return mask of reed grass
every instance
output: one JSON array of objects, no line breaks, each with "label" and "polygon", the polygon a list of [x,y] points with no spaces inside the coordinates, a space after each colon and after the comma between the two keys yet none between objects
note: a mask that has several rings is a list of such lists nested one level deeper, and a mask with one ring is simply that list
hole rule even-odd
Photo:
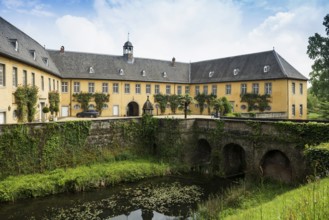
[{"label": "reed grass", "polygon": [[322,179],[316,179],[311,181],[307,184],[299,187],[295,187],[274,183],[265,182],[265,183],[246,186],[246,183],[243,183],[238,186],[235,186],[229,189],[222,195],[216,195],[199,205],[197,215],[197,219],[208,219],[251,220],[259,220],[264,219],[268,220],[275,219],[287,219],[291,220],[304,219],[320,220],[324,219],[328,219],[329,214],[329,210],[328,206],[329,202],[329,177]]}]

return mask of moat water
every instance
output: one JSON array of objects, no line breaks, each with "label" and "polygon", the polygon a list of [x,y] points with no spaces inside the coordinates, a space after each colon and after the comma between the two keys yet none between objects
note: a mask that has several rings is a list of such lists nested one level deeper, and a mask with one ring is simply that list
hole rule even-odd
[{"label": "moat water", "polygon": [[234,181],[225,179],[201,176],[196,174],[188,174],[190,175],[178,176],[160,177],[144,180],[137,183],[127,183],[82,193],[67,193],[48,197],[23,200],[12,203],[0,204],[0,220],[11,219],[20,220],[27,219],[89,219],[134,220],[193,219],[194,214],[198,203],[203,201],[211,195],[220,193]]}]

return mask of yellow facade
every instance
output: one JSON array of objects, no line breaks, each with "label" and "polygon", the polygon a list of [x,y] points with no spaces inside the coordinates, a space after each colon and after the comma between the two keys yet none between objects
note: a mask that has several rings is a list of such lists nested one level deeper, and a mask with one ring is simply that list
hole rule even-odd
[{"label": "yellow facade", "polygon": [[[60,110],[59,117],[73,116],[82,111],[79,104],[73,99],[74,89],[74,83],[80,83],[80,92],[89,92],[89,83],[94,83],[94,92],[100,93],[103,92],[103,83],[107,84],[107,89],[110,99],[103,111],[101,116],[125,116],[129,115],[128,108],[129,103],[134,103],[138,110],[138,115],[142,115],[143,111],[142,108],[148,96],[153,104],[156,87],[160,90],[156,91],[163,94],[171,93],[169,94],[185,94],[187,88],[193,98],[196,94],[196,88],[199,87],[199,92],[204,93],[207,86],[206,92],[209,94],[213,92],[213,86],[215,86],[217,91],[216,93],[217,97],[226,97],[232,105],[234,112],[243,113],[248,113],[247,108],[242,107],[247,103],[241,103],[240,97],[242,84],[246,84],[246,93],[253,93],[253,84],[258,84],[259,95],[265,94],[265,83],[271,83],[271,108],[263,113],[279,114],[286,115],[286,118],[293,119],[307,119],[307,86],[306,81],[302,80],[281,79],[275,80],[254,81],[240,82],[229,82],[202,84],[183,84],[152,82],[141,82],[102,80],[74,79],[62,79],[54,75],[20,62],[3,57],[0,57],[0,64],[5,67],[5,86],[0,86],[1,98],[0,112],[5,115],[5,123],[17,123],[17,119],[15,115],[16,106],[13,94],[17,88],[13,84],[13,68],[17,68],[17,85],[24,85],[25,73],[27,77],[26,82],[31,85],[34,73],[35,84],[39,89],[39,97],[35,121],[40,121],[46,118],[41,111],[43,106],[49,105],[48,98],[49,91],[59,91],[61,94]],[[199,114],[199,109],[196,102],[190,105],[191,114]],[[160,114],[160,110],[155,104],[153,114],[155,115]],[[172,114],[168,105],[165,114]],[[61,86],[66,83],[67,85],[67,93]],[[208,115],[207,107],[205,108],[203,115]],[[227,86],[230,85],[230,93],[227,93]],[[117,86],[118,88],[117,93],[113,88]],[[92,99],[90,104],[96,106]],[[178,110],[176,114],[183,114]],[[150,87],[150,92],[145,89]],[[127,85],[129,85],[129,91],[127,91]],[[169,86],[171,91],[167,91]]]},{"label": "yellow facade", "polygon": [[[4,123],[17,123],[17,118],[15,114],[16,107],[14,95],[13,95],[17,87],[24,84],[31,85],[33,84],[33,77],[35,85],[39,88],[39,97],[37,105],[37,111],[35,117],[35,121],[40,121],[46,117],[42,112],[42,108],[47,105],[49,106],[48,97],[49,91],[59,91],[61,83],[61,79],[58,77],[48,73],[42,70],[32,67],[21,62],[10,59],[0,56],[0,65],[4,66],[5,78],[5,85],[0,87],[1,100],[0,111],[4,118]],[[13,72],[15,68],[17,71],[17,76],[18,77],[13,77]],[[17,82],[17,86],[13,82],[14,78],[16,78]]]}]

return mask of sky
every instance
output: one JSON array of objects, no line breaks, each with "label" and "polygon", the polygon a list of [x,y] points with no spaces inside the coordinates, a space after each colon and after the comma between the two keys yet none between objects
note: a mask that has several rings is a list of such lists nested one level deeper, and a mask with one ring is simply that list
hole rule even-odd
[{"label": "sky", "polygon": [[134,45],[134,57],[157,59],[170,61],[174,56],[177,62],[193,62],[272,50],[277,52],[305,76],[309,77],[313,61],[307,57],[308,38],[316,33],[325,36],[325,28],[322,24],[324,18],[329,12],[329,0],[323,0],[0,0],[0,16],[27,34],[48,49],[59,49],[63,45],[67,51],[74,51],[116,55],[122,55],[124,43],[129,39]]}]

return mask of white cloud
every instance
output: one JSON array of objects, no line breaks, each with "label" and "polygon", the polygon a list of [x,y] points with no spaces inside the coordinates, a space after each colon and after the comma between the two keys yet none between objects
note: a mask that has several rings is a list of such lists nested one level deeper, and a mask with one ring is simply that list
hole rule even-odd
[{"label": "white cloud", "polygon": [[47,5],[40,2],[38,1],[40,0],[32,0],[28,1],[24,0],[2,0],[1,2],[3,6],[4,6],[8,9],[12,10],[18,13],[25,14],[27,14],[40,17],[51,17],[55,14],[45,9],[48,7]]},{"label": "white cloud", "polygon": [[89,52],[99,53],[103,53],[108,52],[111,48],[111,37],[100,28],[94,23],[85,18],[81,17],[76,17],[67,15],[57,19],[56,24],[59,30],[62,39],[65,39],[65,45],[69,45],[68,49],[72,48],[74,50]]},{"label": "white cloud", "polygon": [[[292,4],[296,0],[291,0],[288,9],[283,9],[279,3],[273,6],[279,9],[269,12],[267,0],[260,0],[253,5],[248,8],[247,4],[250,0],[239,2],[227,0],[220,1],[204,0],[182,0],[178,1],[170,0],[141,0],[137,1],[127,0],[95,0],[93,7],[89,7],[89,13],[85,14],[74,13],[56,18],[55,26],[52,22],[40,29],[40,23],[30,23],[28,32],[45,42],[48,48],[58,49],[63,44],[67,50],[122,55],[122,47],[127,38],[127,33],[130,32],[130,40],[134,46],[135,57],[141,57],[170,60],[174,55],[178,62],[197,61],[270,50],[275,47],[276,51],[301,72],[307,76],[311,69],[312,61],[307,57],[306,52],[308,37],[325,29],[322,25],[323,18],[328,11],[328,3],[320,5],[296,3]],[[250,8],[260,14],[260,18],[256,19],[250,15]],[[22,1],[16,0],[15,4],[20,5]],[[36,6],[37,0],[32,5]]]}]

